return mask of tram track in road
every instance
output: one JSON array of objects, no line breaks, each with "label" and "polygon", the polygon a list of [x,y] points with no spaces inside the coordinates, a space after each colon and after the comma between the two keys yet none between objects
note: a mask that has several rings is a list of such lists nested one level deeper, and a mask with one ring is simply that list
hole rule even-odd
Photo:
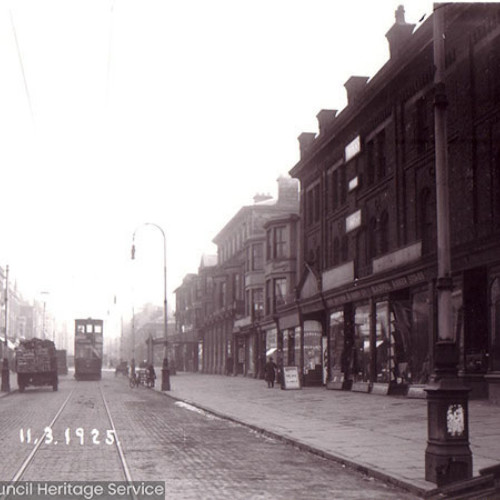
[{"label": "tram track in road", "polygon": [[[119,464],[121,478],[113,477],[114,482],[126,483],[128,496],[133,500],[138,498],[133,487],[133,478],[125,456],[124,451],[119,440],[117,430],[107,401],[100,383],[95,391],[91,392],[95,395],[95,400],[91,401],[85,392],[79,393],[80,386],[74,387],[60,406],[49,424],[45,426],[42,433],[32,441],[33,447],[10,480],[5,482],[14,487],[18,483],[24,481],[34,481],[37,474],[37,465],[47,461],[47,453],[50,448],[53,453],[62,451],[62,460],[67,463],[75,461],[77,463],[78,455],[82,453],[83,447],[83,432],[81,436],[81,448],[72,449],[68,446],[50,447],[58,442],[53,440],[59,425],[60,429],[65,417],[71,421],[71,415],[66,415],[73,405],[81,404],[93,407],[101,400],[109,427],[107,431],[106,443],[114,447],[116,454],[113,453]],[[54,470],[56,479],[44,477],[44,482],[72,482],[60,476],[61,472]],[[0,497],[0,500],[8,500],[13,496],[8,492]],[[70,442],[70,435],[68,427],[65,432],[67,446]],[[108,456],[111,448],[107,446],[105,452]],[[73,481],[84,481],[85,479],[77,478]],[[22,443],[26,436],[21,436]],[[79,399],[75,401],[77,395]],[[73,407],[72,412],[76,412]],[[64,457],[65,452],[68,456]],[[109,461],[111,457],[105,460]],[[44,472],[47,473],[47,467]],[[100,397],[95,394],[99,393]]]}]

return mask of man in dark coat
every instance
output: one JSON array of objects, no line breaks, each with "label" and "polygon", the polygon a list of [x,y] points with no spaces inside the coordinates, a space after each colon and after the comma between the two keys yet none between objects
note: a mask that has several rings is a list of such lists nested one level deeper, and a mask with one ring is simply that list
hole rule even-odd
[{"label": "man in dark coat", "polygon": [[265,380],[267,381],[268,387],[269,388],[273,388],[274,386],[275,377],[276,365],[274,362],[272,357],[270,357],[268,362],[266,363],[265,368]]}]

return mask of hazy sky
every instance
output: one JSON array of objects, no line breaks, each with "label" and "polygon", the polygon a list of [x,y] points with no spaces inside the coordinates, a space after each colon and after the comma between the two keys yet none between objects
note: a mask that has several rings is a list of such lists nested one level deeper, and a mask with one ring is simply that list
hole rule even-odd
[{"label": "hazy sky", "polygon": [[[373,76],[389,57],[385,34],[393,24],[397,1],[273,0],[4,0],[0,2],[0,152],[1,172],[0,265],[9,264],[11,277],[29,301],[48,290],[47,306],[61,317],[104,316],[117,296],[117,307],[127,310],[147,300],[163,303],[163,241],[159,231],[142,223],[155,222],[166,231],[169,302],[186,273],[196,272],[203,252],[215,252],[211,240],[241,206],[251,203],[255,192],[276,193],[276,177],[289,171],[299,159],[297,136],[304,131],[317,132],[316,114],[322,109],[342,109],[346,104],[344,82],[352,75]],[[432,1],[405,1],[406,21],[415,23],[432,9]],[[131,235],[136,232],[137,261],[130,262]]]}]

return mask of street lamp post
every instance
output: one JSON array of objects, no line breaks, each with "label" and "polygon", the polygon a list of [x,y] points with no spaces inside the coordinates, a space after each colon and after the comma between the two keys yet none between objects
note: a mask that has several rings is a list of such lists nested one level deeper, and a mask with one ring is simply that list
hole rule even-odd
[{"label": "street lamp post", "polygon": [[[170,391],[170,373],[168,363],[168,348],[167,325],[167,277],[166,254],[166,238],[165,233],[159,225],[152,223],[144,223],[141,227],[146,225],[155,227],[160,231],[163,237],[163,252],[164,260],[163,264],[164,284],[164,302],[163,306],[164,310],[164,353],[162,369],[162,378],[161,391]],[[133,239],[131,255],[132,260],[135,259],[135,235],[138,228],[133,232]]]},{"label": "street lamp post", "polygon": [[6,269],[6,277],[5,298],[4,302],[5,306],[5,328],[4,349],[4,353],[2,367],[2,371],[1,392],[10,392],[10,378],[8,356],[8,334],[7,336],[8,328],[8,292],[9,284],[8,279],[9,271],[9,267],[7,264]]},{"label": "street lamp post", "polygon": [[434,372],[432,380],[426,389],[428,412],[428,440],[425,455],[425,479],[441,486],[463,479],[472,477],[472,456],[469,446],[468,419],[468,390],[457,378],[458,360],[457,342],[453,335],[452,306],[451,302],[453,285],[451,267],[450,224],[449,220],[447,138],[446,115],[447,102],[445,86],[445,50],[444,13],[446,4],[434,4],[434,23],[435,101],[434,105],[435,137],[436,204],[437,218],[437,254],[438,276],[437,285],[438,319],[438,339],[434,347]]}]

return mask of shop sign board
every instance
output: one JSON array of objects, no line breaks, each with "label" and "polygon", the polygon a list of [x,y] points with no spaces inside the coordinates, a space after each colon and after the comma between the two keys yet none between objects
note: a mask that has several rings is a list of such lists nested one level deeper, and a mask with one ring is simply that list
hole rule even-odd
[{"label": "shop sign board", "polygon": [[350,142],[345,148],[345,161],[347,162],[361,152],[361,145],[360,136],[358,135],[355,139]]},{"label": "shop sign board", "polygon": [[357,211],[350,215],[346,217],[345,222],[346,227],[345,229],[346,233],[347,233],[355,229],[360,226],[361,226],[361,210],[357,210]]},{"label": "shop sign board", "polygon": [[292,389],[301,389],[298,367],[294,366],[284,366],[283,369],[283,388],[287,390]]}]

